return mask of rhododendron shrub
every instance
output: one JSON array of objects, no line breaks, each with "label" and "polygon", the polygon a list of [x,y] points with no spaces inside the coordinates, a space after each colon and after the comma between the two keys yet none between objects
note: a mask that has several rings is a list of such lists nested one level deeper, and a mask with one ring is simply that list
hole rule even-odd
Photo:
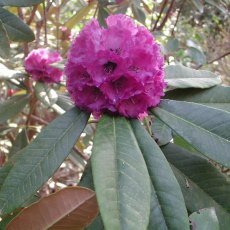
[{"label": "rhododendron shrub", "polygon": [[[1,87],[0,98],[0,229],[15,230],[47,229],[122,230],[185,230],[205,229],[228,230],[230,225],[230,181],[226,173],[230,167],[230,87],[221,85],[220,77],[208,71],[189,68],[180,64],[170,64],[171,60],[184,60],[179,58],[184,45],[178,50],[176,34],[180,29],[179,21],[184,12],[179,9],[181,1],[171,1],[174,5],[161,2],[162,7],[154,6],[159,12],[155,13],[147,6],[152,1],[129,1],[95,0],[87,1],[85,6],[82,1],[69,1],[16,0],[0,1],[0,25],[0,83]],[[149,11],[154,20],[150,29],[134,22],[130,17],[120,14],[107,17],[109,12],[123,12],[127,7],[129,14],[144,23],[143,11]],[[154,28],[160,29],[163,25],[167,27],[157,41],[168,42],[164,46],[165,64],[158,45],[151,33]],[[13,39],[12,54],[21,53],[3,61],[4,44],[8,45],[9,39]],[[15,39],[26,42],[33,40],[33,32],[28,26],[36,27],[36,43],[23,44],[23,49],[16,45]],[[14,17],[10,6],[17,6],[17,13],[26,19],[27,24]],[[98,17],[82,25],[89,18],[84,12],[91,14],[95,10]],[[73,39],[72,30],[76,23],[76,28],[83,28],[77,37]],[[62,15],[64,9],[71,9],[77,14],[72,16],[70,11]],[[178,56],[171,59],[172,51],[178,52]],[[42,47],[46,43],[48,48],[31,49],[33,47]],[[170,31],[174,38],[167,41]],[[20,6],[31,6],[21,10]],[[150,20],[148,16],[146,20],[147,27]],[[26,67],[21,71],[20,64]],[[27,50],[32,50],[27,57]],[[77,5],[82,7],[78,12]],[[43,31],[48,33],[43,36]]]},{"label": "rhododendron shrub", "polygon": [[58,52],[49,50],[49,48],[40,48],[31,51],[26,58],[24,63],[25,69],[31,76],[33,80],[42,82],[47,83],[59,83],[63,75],[63,71],[52,66],[50,65],[57,62],[61,62],[62,58]]},{"label": "rhododendron shrub", "polygon": [[88,23],[73,42],[69,54],[65,70],[67,78],[67,88],[75,104],[79,107],[93,113],[101,113],[106,112],[118,114],[128,117],[136,118],[143,114],[147,114],[147,109],[158,105],[160,101],[160,97],[164,95],[163,91],[165,87],[163,67],[164,63],[159,46],[155,41],[151,33],[145,27],[136,25],[132,19],[124,15],[111,15],[106,20],[107,28],[101,27],[96,19]]}]

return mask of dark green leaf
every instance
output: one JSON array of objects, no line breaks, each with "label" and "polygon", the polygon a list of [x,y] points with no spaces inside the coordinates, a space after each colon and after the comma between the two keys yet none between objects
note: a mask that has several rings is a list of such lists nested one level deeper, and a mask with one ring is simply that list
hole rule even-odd
[{"label": "dark green leaf", "polygon": [[180,187],[166,159],[158,146],[152,139],[142,125],[136,120],[132,120],[131,124],[139,146],[141,150],[146,163],[151,180],[152,184],[151,210],[149,227],[148,228],[149,230],[154,229],[179,229],[189,229],[189,223],[184,201],[183,196],[181,192]]},{"label": "dark green leaf", "polygon": [[7,121],[8,119],[12,118],[22,110],[28,102],[29,100],[29,95],[18,95],[20,96],[15,96],[2,103],[0,103],[0,123],[3,122]]},{"label": "dark green leaf", "polygon": [[194,103],[168,100],[162,100],[162,101],[159,107],[152,110],[155,115],[175,131],[179,135],[194,147],[198,151],[207,157],[227,167],[230,167],[230,156],[229,152],[230,146],[230,113]]},{"label": "dark green leaf", "polygon": [[204,9],[203,2],[202,0],[191,0],[194,5],[197,9],[197,11],[198,9],[200,13],[203,13]]},{"label": "dark green leaf", "polygon": [[10,46],[8,37],[5,29],[3,25],[1,19],[0,21],[0,56],[3,58],[8,58],[10,53]]},{"label": "dark green leaf", "polygon": [[189,218],[192,223],[191,225],[193,226],[192,229],[193,230],[199,229],[200,230],[219,230],[219,223],[216,215],[215,210],[214,208],[209,208],[207,209],[202,209],[198,211],[191,214]]},{"label": "dark green leaf", "polygon": [[209,89],[202,90],[200,89],[179,89],[167,92],[165,97],[169,99],[179,100],[198,103],[212,107],[224,110],[230,112],[230,87],[226,86],[216,86]]},{"label": "dark green leaf", "polygon": [[35,86],[36,97],[42,102],[45,106],[50,107],[56,103],[58,98],[58,95],[54,89],[53,89],[48,85],[43,83],[37,82]]},{"label": "dark green leaf", "polygon": [[93,223],[89,225],[85,230],[104,230],[104,227],[101,216],[100,215],[92,222]]},{"label": "dark green leaf", "polygon": [[145,24],[146,16],[141,6],[137,4],[133,3],[134,4],[131,4],[132,13],[133,13],[135,19],[142,23],[143,24]]},{"label": "dark green leaf", "polygon": [[107,27],[105,20],[109,15],[109,14],[105,8],[101,6],[99,6],[98,14],[98,18],[97,16],[100,25],[104,27]]},{"label": "dark green leaf", "polygon": [[33,31],[19,18],[5,9],[4,10],[1,6],[0,8],[0,18],[10,40],[14,41],[29,42],[33,41],[35,39]]},{"label": "dark green leaf", "polygon": [[164,123],[159,119],[158,118],[154,118],[154,122],[152,124],[152,130],[153,136],[157,143],[161,146],[166,144],[170,142],[171,139],[172,141],[172,130]]},{"label": "dark green leaf", "polygon": [[192,61],[199,65],[202,65],[206,63],[206,57],[202,51],[201,50],[194,47],[189,47],[187,50],[188,55],[191,57]]},{"label": "dark green leaf", "polygon": [[28,139],[26,129],[23,129],[18,135],[15,141],[12,145],[12,149],[11,147],[9,154],[9,158],[11,157],[18,152],[18,151],[27,146],[28,142]]},{"label": "dark green leaf", "polygon": [[69,96],[61,94],[58,95],[57,105],[61,107],[62,109],[66,111],[74,107],[73,103],[70,98]]},{"label": "dark green leaf", "polygon": [[218,204],[206,193],[198,186],[193,181],[188,178],[176,168],[172,166],[173,171],[181,187],[183,195],[185,200],[186,206],[189,212],[194,212],[204,208],[214,207],[219,221],[220,227],[220,229],[226,230],[229,228],[230,224],[230,214]]},{"label": "dark green leaf", "polygon": [[167,54],[173,53],[173,52],[177,51],[179,47],[179,43],[178,39],[174,38],[170,37],[172,38],[169,38],[167,42],[164,46],[166,53]]},{"label": "dark green leaf", "polygon": [[9,213],[19,207],[37,191],[43,183],[47,181],[49,178],[56,170],[68,155],[71,149],[84,128],[87,122],[89,115],[75,108],[72,109],[56,119],[47,126],[42,131],[32,143],[20,151],[16,156],[21,155],[19,159],[15,160],[14,165],[3,184],[0,193],[0,206],[1,214]]},{"label": "dark green leaf", "polygon": [[225,209],[230,212],[230,201],[229,197],[230,191],[230,182],[228,177],[220,172],[216,167],[205,159],[201,158],[189,151],[174,144],[171,143],[161,148],[166,157],[168,161],[178,169],[195,183],[214,200]]},{"label": "dark green leaf", "polygon": [[40,3],[44,1],[45,0],[0,0],[0,6],[10,6],[23,7],[35,5]]},{"label": "dark green leaf", "polygon": [[104,223],[105,229],[128,230],[135,230],[146,229],[149,221],[150,203],[151,190],[150,189],[150,181],[145,162],[129,123],[124,117],[112,117],[104,115],[101,119],[98,124],[94,141],[91,160],[94,184],[102,218]]},{"label": "dark green leaf", "polygon": [[182,65],[170,65],[165,68],[165,78],[169,89],[180,88],[208,88],[217,85],[221,83],[221,79],[213,73],[208,71],[191,69]]}]

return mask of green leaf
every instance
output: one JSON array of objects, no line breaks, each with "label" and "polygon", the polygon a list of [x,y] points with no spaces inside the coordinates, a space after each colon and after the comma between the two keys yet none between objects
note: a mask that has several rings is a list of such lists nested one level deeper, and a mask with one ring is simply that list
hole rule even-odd
[{"label": "green leaf", "polygon": [[109,15],[108,11],[103,6],[99,6],[97,19],[98,19],[100,25],[104,27],[107,27],[106,21],[105,20]]},{"label": "green leaf", "polygon": [[230,167],[230,156],[229,152],[230,146],[230,137],[229,133],[230,127],[230,113],[194,103],[168,100],[162,100],[160,106],[152,111],[155,115],[175,131],[175,132],[189,143],[198,151],[207,157],[227,167]]},{"label": "green leaf", "polygon": [[202,65],[206,63],[206,57],[202,51],[201,50],[194,47],[190,47],[187,49],[187,53],[189,57],[190,56],[193,62],[194,62],[199,65]]},{"label": "green leaf", "polygon": [[208,88],[217,85],[221,83],[221,79],[213,73],[208,71],[202,70],[197,70],[186,67],[182,65],[170,65],[165,68],[165,78],[169,89],[182,88]]},{"label": "green leaf", "polygon": [[20,112],[25,106],[28,103],[29,99],[29,95],[17,95],[19,96],[15,96],[2,103],[0,103],[0,123],[2,123],[6,121],[11,118],[12,118]]},{"label": "green leaf", "polygon": [[37,82],[35,86],[36,97],[42,102],[45,106],[50,107],[56,103],[58,99],[58,95],[54,89],[53,89],[48,85],[43,83]]},{"label": "green leaf", "polygon": [[199,157],[193,153],[183,148],[171,143],[167,145],[162,147],[162,150],[166,157],[168,161],[178,169],[195,183],[214,200],[226,210],[230,212],[230,201],[229,197],[230,191],[230,182],[229,177],[219,171],[215,166],[205,159]]},{"label": "green leaf", "polygon": [[10,54],[10,45],[8,37],[5,29],[1,20],[0,21],[0,56],[3,58],[8,58]]},{"label": "green leaf", "polygon": [[171,37],[170,37],[167,42],[164,46],[166,54],[169,54],[177,51],[179,47],[179,43],[178,39]]},{"label": "green leaf", "polygon": [[91,160],[94,184],[102,218],[104,223],[105,229],[116,230],[135,230],[146,229],[149,221],[150,203],[150,197],[151,193],[150,186],[150,181],[146,165],[136,140],[129,123],[124,117],[112,117],[104,115],[99,122],[97,128],[93,147]]},{"label": "green leaf", "polygon": [[189,229],[189,224],[188,217],[182,193],[179,185],[167,161],[162,152],[156,143],[152,139],[142,125],[137,120],[132,120],[131,124],[139,146],[141,150],[146,163],[151,180],[152,184],[152,189],[150,222],[148,228],[149,230],[154,229],[173,229],[177,230],[184,229],[182,230]]},{"label": "green leaf", "polygon": [[1,6],[0,9],[0,18],[10,40],[14,41],[23,42],[30,42],[34,40],[35,38],[33,31],[19,18],[5,9],[4,10]]},{"label": "green leaf", "polygon": [[224,110],[230,112],[230,87],[226,86],[216,86],[209,89],[202,90],[200,89],[189,89],[183,90],[185,89],[179,89],[167,92],[165,98],[176,100],[192,102],[198,103],[215,108]]},{"label": "green leaf", "polygon": [[[27,76],[27,74],[16,70],[13,70],[8,68],[4,65],[0,63],[0,80],[9,80],[15,78],[13,79],[17,78],[21,78]],[[1,37],[1,32],[0,35]],[[1,39],[0,42],[1,44]],[[1,50],[1,46],[0,48]]]},{"label": "green leaf", "polygon": [[44,1],[45,0],[0,0],[0,6],[9,6],[24,7],[35,5],[40,3]]},{"label": "green leaf", "polygon": [[214,207],[219,221],[220,226],[221,227],[219,228],[224,230],[229,228],[230,224],[230,214],[218,204],[206,193],[198,186],[193,181],[188,178],[176,168],[173,166],[171,166],[176,177],[181,187],[183,195],[185,200],[186,206],[189,212],[194,212],[204,208]]},{"label": "green leaf", "polygon": [[21,155],[19,159],[15,160],[14,166],[4,182],[0,191],[0,213],[3,215],[12,212],[14,209],[19,207],[35,193],[41,186],[45,182],[49,179],[68,155],[73,146],[80,135],[86,124],[89,117],[89,115],[76,108],[73,108],[61,116],[56,119],[47,126],[42,131],[32,143],[20,151],[16,156]]},{"label": "green leaf", "polygon": [[74,107],[74,105],[70,97],[66,95],[62,94],[58,94],[58,99],[56,104],[62,108],[62,109],[66,111]]},{"label": "green leaf", "polygon": [[200,13],[203,13],[204,10],[203,1],[199,0],[191,0],[194,5]]},{"label": "green leaf", "polygon": [[158,118],[154,118],[154,122],[153,122],[151,127],[154,139],[155,139],[158,144],[159,145],[161,146],[166,144],[170,142],[172,139],[172,130],[164,123],[159,119]]},{"label": "green leaf", "polygon": [[79,23],[89,12],[95,5],[96,3],[96,1],[92,0],[94,1],[90,1],[88,5],[82,8],[75,14],[66,22],[65,21],[65,26],[70,29],[71,29]]},{"label": "green leaf", "polygon": [[189,217],[192,223],[192,230],[197,230],[195,229],[204,230],[219,230],[219,223],[216,215],[215,210],[214,208],[210,208],[206,209],[202,209],[198,211],[191,214],[190,217]]},{"label": "green leaf", "polygon": [[9,154],[9,158],[10,158],[18,152],[18,151],[27,146],[28,142],[29,144],[28,139],[26,129],[24,129],[18,134],[16,139],[12,145],[12,149],[11,147]]},{"label": "green leaf", "polygon": [[89,225],[85,230],[104,230],[104,226],[100,215],[92,222],[93,223]]},{"label": "green leaf", "polygon": [[146,16],[142,8],[139,4],[133,2],[133,4],[131,4],[131,7],[134,18],[140,22],[144,25],[145,25]]}]

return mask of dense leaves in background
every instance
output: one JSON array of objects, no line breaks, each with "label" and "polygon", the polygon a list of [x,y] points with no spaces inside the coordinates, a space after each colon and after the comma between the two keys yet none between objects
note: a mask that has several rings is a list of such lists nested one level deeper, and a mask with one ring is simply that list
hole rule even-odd
[{"label": "dense leaves in background", "polygon": [[[230,225],[230,182],[229,178],[230,158],[230,87],[222,83],[229,83],[229,8],[230,2],[226,0],[221,1],[199,0],[184,1],[164,0],[160,1],[138,0],[98,0],[85,1],[0,0],[0,185],[0,229],[45,229],[132,230],[189,229],[228,230]],[[117,13],[128,14],[145,26],[152,32],[161,46],[165,59],[165,77],[167,88],[159,107],[149,110],[149,116],[142,121],[104,114],[98,122],[89,114],[74,107],[66,91],[65,81],[51,85],[33,81],[25,71],[23,65],[24,58],[32,49],[46,47],[59,51],[66,60],[70,41],[92,17],[97,17],[101,25],[105,27],[105,19],[108,15]],[[64,61],[52,64],[61,70],[65,65]]]}]

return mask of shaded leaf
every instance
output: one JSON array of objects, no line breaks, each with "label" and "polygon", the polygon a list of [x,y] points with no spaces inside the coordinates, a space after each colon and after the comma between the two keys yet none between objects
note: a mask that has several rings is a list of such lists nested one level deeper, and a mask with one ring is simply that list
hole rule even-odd
[{"label": "shaded leaf", "polygon": [[122,117],[112,117],[104,115],[100,120],[98,124],[94,141],[91,160],[94,184],[102,218],[104,223],[105,229],[128,230],[135,230],[146,229],[149,221],[150,203],[150,182],[148,172],[143,157],[139,148],[131,127],[128,121]]},{"label": "shaded leaf", "polygon": [[230,146],[230,113],[194,103],[188,102],[177,101],[167,100],[162,100],[160,107],[156,108],[152,110],[155,115],[174,130],[175,132],[189,143],[198,151],[207,157],[227,167],[230,167],[230,156],[229,152]]},{"label": "shaded leaf", "polygon": [[168,84],[169,89],[180,88],[208,88],[217,85],[221,83],[221,79],[213,73],[208,71],[202,70],[197,70],[186,67],[182,65],[170,65],[165,68],[165,77],[166,81]]},{"label": "shaded leaf", "polygon": [[36,96],[45,106],[50,107],[56,103],[58,99],[58,95],[55,90],[50,87],[49,85],[43,83],[37,82],[36,83],[35,88]]},{"label": "shaded leaf", "polygon": [[132,5],[131,3],[131,6],[132,12],[134,16],[134,18],[143,24],[145,24],[146,17],[145,13],[140,5],[138,4],[133,3]]},{"label": "shaded leaf", "polygon": [[[8,37],[5,29],[3,25],[1,19],[0,21],[0,56],[3,58],[8,58],[10,53],[10,45]],[[0,78],[1,80],[1,75]]]},{"label": "shaded leaf", "polygon": [[97,19],[98,19],[100,25],[106,28],[107,26],[105,19],[109,16],[109,14],[106,9],[107,8],[102,7],[104,6],[99,6]]},{"label": "shaded leaf", "polygon": [[96,2],[95,0],[91,1],[90,1],[88,5],[82,8],[74,15],[66,22],[65,21],[65,26],[70,29],[71,29],[75,26],[88,14],[91,9],[95,6]]},{"label": "shaded leaf", "polygon": [[0,0],[0,6],[10,6],[23,7],[35,5],[40,3],[44,1],[42,0]]},{"label": "shaded leaf", "polygon": [[201,188],[205,192],[211,196],[213,200],[214,200],[225,209],[230,212],[230,202],[229,198],[230,190],[230,183],[229,178],[218,170],[218,169],[205,159],[199,157],[193,153],[183,148],[171,143],[161,148],[166,157],[168,161],[172,164]]},{"label": "shaded leaf", "polygon": [[60,94],[58,94],[57,106],[58,104],[62,109],[66,111],[74,107],[74,105],[70,97],[66,95]]},{"label": "shaded leaf", "polygon": [[171,91],[167,92],[165,98],[183,101],[193,102],[220,109],[230,112],[230,87],[226,86],[222,86],[218,85],[218,86],[203,90],[199,89],[189,89],[183,90],[185,89],[178,89]]},{"label": "shaded leaf", "polygon": [[38,201],[27,208],[23,209],[15,219],[7,226],[6,230],[26,230],[37,229],[37,230],[50,228],[50,230],[54,229],[56,230],[58,229],[81,230],[85,227],[92,222],[93,219],[97,216],[98,212],[98,208],[95,193],[88,189],[81,187],[72,187],[63,189]]},{"label": "shaded leaf", "polygon": [[53,121],[46,127],[42,131],[32,143],[28,145],[17,154],[15,156],[20,155],[20,158],[16,160],[12,158],[12,161],[15,160],[14,165],[3,184],[0,193],[0,213],[4,214],[12,212],[14,209],[19,207],[35,193],[40,188],[42,184],[48,180],[50,176],[54,173],[67,156],[86,125],[89,115],[76,108],[75,107]]},{"label": "shaded leaf", "polygon": [[1,6],[0,9],[0,18],[10,40],[14,41],[23,42],[30,42],[34,40],[35,39],[33,31],[19,18],[5,9],[4,10]]},{"label": "shaded leaf", "polygon": [[152,139],[142,125],[137,120],[132,120],[131,125],[144,158],[146,163],[151,180],[152,184],[151,209],[149,226],[148,227],[149,230],[154,229],[179,229],[189,229],[189,223],[186,209],[182,193],[175,177],[167,161],[162,152],[156,143]]},{"label": "shaded leaf", "polygon": [[209,208],[207,209],[202,209],[196,212],[192,213],[189,217],[192,223],[192,230],[198,230],[196,229],[203,230],[219,230],[219,223],[216,215],[215,210],[214,208]]},{"label": "shaded leaf", "polygon": [[84,230],[104,230],[104,226],[100,215],[98,215],[98,217]]},{"label": "shaded leaf", "polygon": [[203,13],[204,9],[203,2],[202,0],[191,0],[191,1],[200,13]]},{"label": "shaded leaf", "polygon": [[191,57],[192,61],[199,65],[202,65],[206,63],[206,57],[202,51],[201,50],[194,47],[189,47],[187,50],[187,54]]},{"label": "shaded leaf", "polygon": [[11,118],[12,118],[20,112],[25,106],[28,103],[29,99],[29,95],[17,95],[19,96],[15,96],[2,103],[0,103],[0,122],[4,122]]},{"label": "shaded leaf", "polygon": [[9,158],[13,156],[15,154],[20,150],[25,147],[26,147],[29,142],[28,139],[26,129],[23,129],[17,136],[16,140],[13,142],[12,147],[10,150],[9,154]]},{"label": "shaded leaf", "polygon": [[194,212],[204,208],[209,208],[214,207],[219,221],[220,226],[221,227],[219,228],[224,230],[229,228],[230,224],[230,214],[218,204],[206,193],[200,188],[194,182],[188,178],[176,168],[173,166],[171,166],[176,177],[181,187],[183,195],[185,200],[186,206],[189,212]]},{"label": "shaded leaf", "polygon": [[167,54],[172,53],[178,50],[179,46],[179,42],[178,39],[172,37],[170,38],[169,38],[167,42],[164,46],[166,53]]},{"label": "shaded leaf", "polygon": [[170,142],[172,139],[172,130],[164,123],[159,119],[158,118],[154,118],[154,122],[153,122],[151,127],[154,139],[155,139],[158,144],[159,145],[161,146],[166,144]]}]

